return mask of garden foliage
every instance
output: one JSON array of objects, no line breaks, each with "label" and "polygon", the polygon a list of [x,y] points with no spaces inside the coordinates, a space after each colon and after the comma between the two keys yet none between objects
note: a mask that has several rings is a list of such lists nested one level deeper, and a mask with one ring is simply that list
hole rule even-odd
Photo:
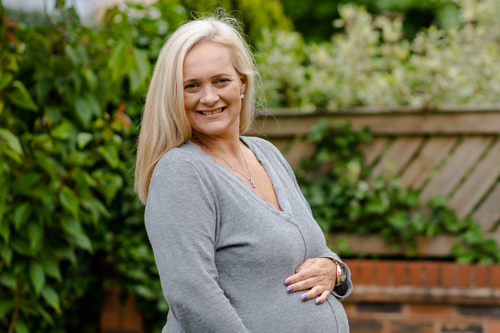
[{"label": "garden foliage", "polygon": [[457,0],[460,10],[461,29],[444,31],[433,26],[419,33],[413,41],[403,39],[402,18],[392,19],[384,15],[374,18],[362,8],[347,4],[339,7],[340,18],[333,23],[344,28],[344,33],[333,35],[331,42],[305,44],[298,32],[266,31],[264,41],[258,44],[261,56],[259,61],[266,87],[269,107],[297,107],[305,110],[346,108],[360,106],[376,106],[394,107],[407,106],[432,109],[447,105],[479,105],[500,103],[500,2],[493,0]]}]

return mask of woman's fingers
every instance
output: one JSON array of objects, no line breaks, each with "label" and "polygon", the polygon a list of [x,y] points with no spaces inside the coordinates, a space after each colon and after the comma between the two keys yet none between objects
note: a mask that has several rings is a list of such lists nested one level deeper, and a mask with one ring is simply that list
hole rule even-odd
[{"label": "woman's fingers", "polygon": [[285,279],[285,285],[287,289],[287,292],[291,293],[299,291],[308,290],[307,292],[301,295],[301,299],[305,301],[317,297],[315,302],[319,304],[323,303],[327,298],[333,289],[335,284],[336,274],[336,266],[333,260],[326,258],[313,258],[306,261],[296,269],[296,274],[293,275]]},{"label": "woman's fingers", "polygon": [[327,290],[325,290],[315,299],[315,303],[317,304],[321,304],[325,302],[329,295],[330,295],[331,291]]}]

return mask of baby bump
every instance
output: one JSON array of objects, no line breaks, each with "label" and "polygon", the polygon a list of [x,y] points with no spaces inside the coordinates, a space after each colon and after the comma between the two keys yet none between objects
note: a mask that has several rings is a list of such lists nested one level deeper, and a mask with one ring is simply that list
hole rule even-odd
[{"label": "baby bump", "polygon": [[246,301],[236,302],[235,307],[238,314],[247,328],[253,333],[266,332],[329,333],[345,333],[349,332],[346,314],[342,305],[334,296],[330,296],[326,302],[318,305],[314,303],[314,300],[304,301],[300,300],[301,292],[289,294],[285,292],[284,288],[278,295],[261,295],[260,300],[258,303],[254,297],[250,297],[251,301],[247,298]]}]

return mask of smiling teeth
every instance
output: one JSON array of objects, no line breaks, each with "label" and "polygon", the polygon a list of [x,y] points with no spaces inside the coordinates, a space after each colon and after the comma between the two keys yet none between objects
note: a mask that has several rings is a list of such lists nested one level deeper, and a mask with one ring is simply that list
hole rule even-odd
[{"label": "smiling teeth", "polygon": [[218,108],[220,109],[217,109],[213,111],[201,111],[203,115],[209,115],[218,113],[222,112],[222,108]]}]

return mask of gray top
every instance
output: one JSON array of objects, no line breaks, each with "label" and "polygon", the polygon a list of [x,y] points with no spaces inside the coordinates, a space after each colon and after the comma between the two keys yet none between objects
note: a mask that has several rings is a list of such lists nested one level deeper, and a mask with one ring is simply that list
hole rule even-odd
[{"label": "gray top", "polygon": [[264,201],[239,178],[233,175],[195,144],[189,141],[167,153],[158,163],[152,176],[145,213],[145,224],[154,253],[164,294],[170,308],[163,333],[192,332],[317,332],[349,332],[347,318],[339,299],[348,296],[353,288],[347,266],[347,282],[336,288],[324,304],[316,305],[313,300],[303,301],[299,298],[304,292],[287,293],[284,284],[285,278],[294,274],[294,270],[307,259],[317,257],[329,257],[341,262],[337,255],[327,248],[323,233],[312,216],[310,208],[299,188],[292,170],[279,151],[270,143],[262,139],[242,136],[242,141],[253,151],[267,172],[275,190],[282,211],[277,210],[272,204]]}]

